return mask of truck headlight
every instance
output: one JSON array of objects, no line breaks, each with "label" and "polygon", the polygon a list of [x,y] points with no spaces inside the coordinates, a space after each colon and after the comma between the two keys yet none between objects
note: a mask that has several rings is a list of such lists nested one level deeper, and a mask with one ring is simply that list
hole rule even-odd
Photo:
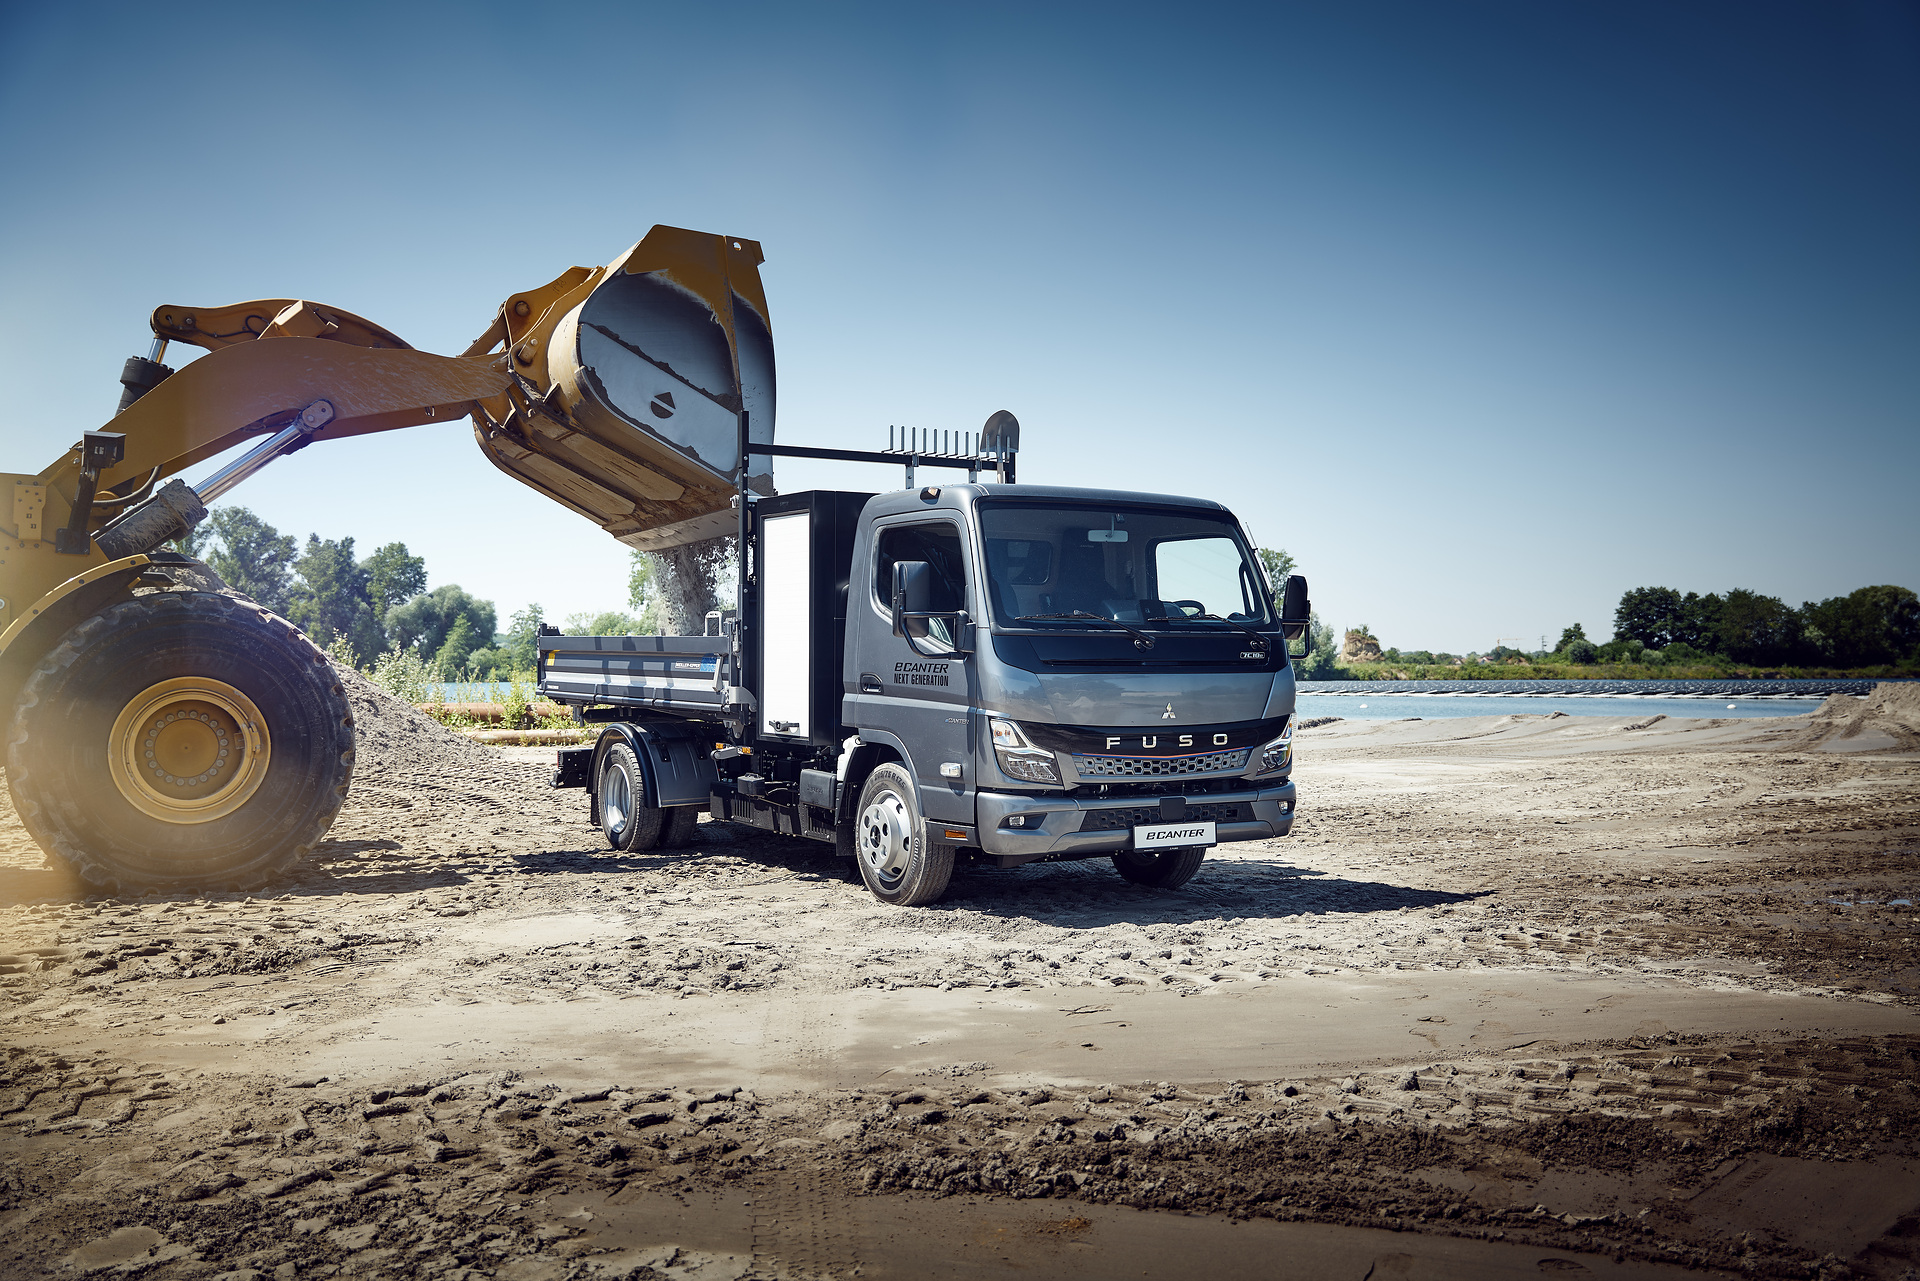
[{"label": "truck headlight", "polygon": [[1259,749],[1255,755],[1255,766],[1251,776],[1258,777],[1280,773],[1290,768],[1293,731],[1290,720],[1288,726],[1282,734]]},{"label": "truck headlight", "polygon": [[1060,780],[1053,754],[1049,751],[1031,745],[1015,722],[990,718],[989,729],[999,767],[1008,777],[1039,783],[1058,785]]}]

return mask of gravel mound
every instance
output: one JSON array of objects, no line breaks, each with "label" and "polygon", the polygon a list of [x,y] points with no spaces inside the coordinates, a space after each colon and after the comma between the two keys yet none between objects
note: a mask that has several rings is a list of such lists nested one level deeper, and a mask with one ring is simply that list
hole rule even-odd
[{"label": "gravel mound", "polygon": [[1860,740],[1863,735],[1871,736],[1865,742],[1881,747],[1894,746],[1908,751],[1920,746],[1920,682],[1879,682],[1866,699],[1840,694],[1830,696],[1809,718],[1825,743]]},{"label": "gravel mound", "polygon": [[336,665],[335,671],[346,690],[355,717],[356,739],[356,774],[360,779],[380,774],[448,766],[469,767],[498,762],[497,757],[373,684],[363,675],[349,667]]},{"label": "gravel mound", "polygon": [[1883,682],[1877,686],[1864,705],[1868,714],[1878,719],[1889,720],[1909,729],[1920,730],[1920,682],[1904,682]]},{"label": "gravel mound", "polygon": [[584,792],[550,788],[551,762],[514,759],[459,735],[349,669],[337,669],[356,719],[357,761],[351,789],[327,840],[287,887],[297,892],[361,885],[371,891],[397,892],[402,885],[421,889],[453,878],[513,871],[522,860],[594,843]]}]

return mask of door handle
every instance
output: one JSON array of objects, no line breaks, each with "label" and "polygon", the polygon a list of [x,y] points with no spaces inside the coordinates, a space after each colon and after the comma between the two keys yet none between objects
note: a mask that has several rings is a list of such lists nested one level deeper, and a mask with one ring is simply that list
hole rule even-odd
[{"label": "door handle", "polygon": [[880,694],[884,692],[884,688],[879,677],[870,673],[861,673],[859,680],[859,686],[861,694]]}]

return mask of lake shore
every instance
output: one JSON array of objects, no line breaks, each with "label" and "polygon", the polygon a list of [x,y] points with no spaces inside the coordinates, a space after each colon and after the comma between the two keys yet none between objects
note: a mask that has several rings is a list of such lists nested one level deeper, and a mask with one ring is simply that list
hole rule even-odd
[{"label": "lake shore", "polygon": [[1797,680],[1877,682],[1920,679],[1920,670],[1890,666],[1856,669],[1780,667],[1711,664],[1629,664],[1509,663],[1423,664],[1399,662],[1361,662],[1336,667],[1337,674],[1324,679],[1335,681],[1467,681],[1512,680],[1571,682],[1596,681],[1790,681]]}]

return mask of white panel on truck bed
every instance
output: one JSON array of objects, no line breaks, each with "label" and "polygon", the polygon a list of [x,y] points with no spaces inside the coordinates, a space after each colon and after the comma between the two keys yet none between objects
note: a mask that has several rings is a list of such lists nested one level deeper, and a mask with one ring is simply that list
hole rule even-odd
[{"label": "white panel on truck bed", "polygon": [[760,698],[761,732],[785,736],[807,737],[811,728],[808,722],[811,663],[811,582],[810,515],[809,511],[763,517],[760,527],[762,610],[762,664]]}]

